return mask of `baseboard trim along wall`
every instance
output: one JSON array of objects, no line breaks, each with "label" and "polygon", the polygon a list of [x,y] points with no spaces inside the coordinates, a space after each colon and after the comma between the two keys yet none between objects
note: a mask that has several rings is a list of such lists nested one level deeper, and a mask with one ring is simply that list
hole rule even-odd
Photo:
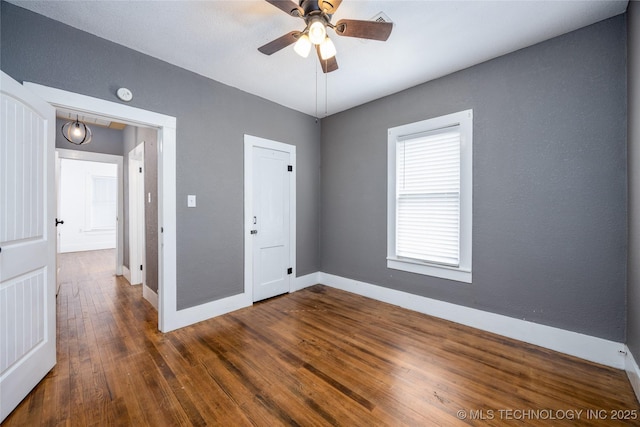
[{"label": "baseboard trim along wall", "polygon": [[432,299],[359,281],[325,273],[319,272],[298,278],[296,284],[300,286],[298,289],[318,283],[426,314],[525,342],[619,369],[625,369],[625,344],[587,335],[467,307]]},{"label": "baseboard trim along wall", "polygon": [[290,292],[294,292],[310,286],[315,285],[320,283],[321,274],[322,273],[318,272],[313,273],[298,277],[295,278],[292,288]]},{"label": "baseboard trim along wall", "polygon": [[167,332],[203,321],[247,307],[253,304],[251,296],[245,293],[243,293],[181,310],[177,310],[173,316],[171,316],[171,321],[164,325],[163,331]]},{"label": "baseboard trim along wall", "polygon": [[143,285],[143,298],[147,300],[157,311],[158,309],[158,294],[146,285]]},{"label": "baseboard trim along wall", "polygon": [[636,361],[629,348],[625,344],[625,349],[626,353],[625,358],[625,370],[637,398],[640,402],[640,369]]},{"label": "baseboard trim along wall", "polygon": [[[575,332],[518,319],[416,295],[322,272],[321,271],[294,278],[290,292],[294,292],[316,284],[322,284],[429,315],[525,342],[597,363],[616,368],[626,370],[636,393],[640,397],[640,371],[633,357],[624,344]],[[176,329],[253,305],[250,295],[244,293],[208,303],[177,311],[175,322],[168,326],[167,331]]]}]

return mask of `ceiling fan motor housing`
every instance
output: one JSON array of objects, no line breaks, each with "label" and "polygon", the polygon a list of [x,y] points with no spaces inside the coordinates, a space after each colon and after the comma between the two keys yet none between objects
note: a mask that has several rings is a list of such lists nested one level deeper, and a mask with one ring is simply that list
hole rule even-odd
[{"label": "ceiling fan motor housing", "polygon": [[317,11],[317,12],[321,12],[319,5],[317,0],[300,0],[299,5],[304,11],[305,16],[307,16],[311,13]]}]

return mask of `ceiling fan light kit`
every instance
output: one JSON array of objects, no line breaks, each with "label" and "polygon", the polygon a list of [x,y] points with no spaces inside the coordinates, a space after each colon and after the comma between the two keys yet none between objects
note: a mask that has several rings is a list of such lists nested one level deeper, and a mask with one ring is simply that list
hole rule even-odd
[{"label": "ceiling fan light kit", "polygon": [[300,0],[298,5],[290,0],[265,0],[269,3],[293,17],[298,17],[304,20],[306,25],[303,31],[293,31],[262,46],[257,50],[266,55],[270,55],[294,43],[294,50],[298,55],[307,58],[313,44],[314,45],[324,73],[332,72],[339,68],[335,57],[337,48],[327,35],[327,28],[333,29],[337,35],[342,36],[384,41],[388,39],[393,27],[392,22],[343,19],[334,24],[330,21],[343,0]]}]

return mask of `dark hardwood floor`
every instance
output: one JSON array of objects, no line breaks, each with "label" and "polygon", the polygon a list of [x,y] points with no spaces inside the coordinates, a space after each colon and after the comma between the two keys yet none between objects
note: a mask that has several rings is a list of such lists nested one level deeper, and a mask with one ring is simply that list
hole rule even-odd
[{"label": "dark hardwood floor", "polygon": [[58,364],[5,421],[2,426],[74,426],[283,425],[408,426],[460,425],[639,425],[640,409],[625,373],[533,346],[319,285],[170,333],[157,332],[157,313],[142,297],[141,290],[114,276],[114,254],[110,250],[62,256],[60,279],[62,283],[58,297]]}]

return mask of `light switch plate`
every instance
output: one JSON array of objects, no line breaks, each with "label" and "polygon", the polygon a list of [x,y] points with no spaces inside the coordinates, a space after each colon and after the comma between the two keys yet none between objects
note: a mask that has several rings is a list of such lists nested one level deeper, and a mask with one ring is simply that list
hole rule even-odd
[{"label": "light switch plate", "polygon": [[196,195],[188,195],[187,198],[187,207],[196,207]]}]

